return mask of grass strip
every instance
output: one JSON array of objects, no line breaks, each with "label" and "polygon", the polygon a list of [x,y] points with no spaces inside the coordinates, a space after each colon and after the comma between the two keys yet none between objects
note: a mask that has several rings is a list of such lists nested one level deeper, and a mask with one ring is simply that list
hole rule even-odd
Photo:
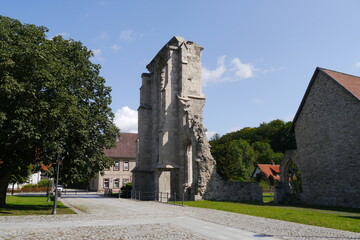
[{"label": "grass strip", "polygon": [[[25,196],[7,196],[6,198],[7,206],[4,208],[0,208],[0,216],[8,216],[29,215],[46,215],[51,214],[53,205],[53,201],[47,202],[47,197],[43,196],[35,196],[27,195]],[[57,214],[76,214],[73,210],[62,204],[60,200],[57,203]]]},{"label": "grass strip", "polygon": [[299,207],[289,206],[276,206],[262,205],[238,203],[210,201],[186,201],[185,204],[187,206],[203,208],[213,209],[236,213],[268,218],[275,219],[304,224],[317,226],[355,232],[360,232],[360,212],[356,209],[348,209],[345,211],[336,211],[323,208],[318,209],[316,208]]}]

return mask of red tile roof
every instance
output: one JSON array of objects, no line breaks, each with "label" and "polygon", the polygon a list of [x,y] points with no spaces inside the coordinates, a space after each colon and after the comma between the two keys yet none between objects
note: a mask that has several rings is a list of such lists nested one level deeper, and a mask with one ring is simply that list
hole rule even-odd
[{"label": "red tile roof", "polygon": [[48,166],[44,165],[46,164],[41,163],[40,166],[40,170],[46,171],[50,170],[48,169],[53,165],[51,164]]},{"label": "red tile roof", "polygon": [[276,180],[280,180],[280,165],[266,164],[257,164],[258,167],[265,176],[267,179],[270,175],[271,176]]},{"label": "red tile roof", "polygon": [[138,137],[138,134],[132,133],[120,133],[120,135],[117,140],[116,143],[116,147],[109,149],[104,149],[104,154],[109,157],[130,158],[136,158],[136,141]]},{"label": "red tile roof", "polygon": [[359,99],[360,99],[360,77],[355,76],[342,73],[326,69],[320,69],[327,74],[336,81],[340,84],[355,96]]}]

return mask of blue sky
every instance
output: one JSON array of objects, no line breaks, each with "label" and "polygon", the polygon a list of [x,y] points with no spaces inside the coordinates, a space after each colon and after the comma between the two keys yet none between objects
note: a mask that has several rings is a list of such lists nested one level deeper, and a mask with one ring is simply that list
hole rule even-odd
[{"label": "blue sky", "polygon": [[137,108],[139,104],[139,88],[141,84],[140,74],[146,71],[146,65],[172,36],[182,36],[187,40],[193,41],[204,47],[202,58],[204,90],[207,100],[204,110],[204,123],[210,133],[224,134],[247,126],[254,127],[274,119],[291,120],[295,114],[316,66],[360,76],[360,1],[322,0],[285,1],[255,0],[226,0],[222,1],[208,0],[185,0],[181,1],[159,0],[124,1],[106,0],[75,0],[52,1],[44,0],[28,1],[13,0],[1,2],[0,15],[17,19],[23,22],[49,27],[49,38],[59,34],[80,41],[95,53],[94,62],[101,64],[102,68],[101,74],[112,88],[113,102],[111,106],[116,116],[116,122],[124,132],[136,131],[137,119]]}]

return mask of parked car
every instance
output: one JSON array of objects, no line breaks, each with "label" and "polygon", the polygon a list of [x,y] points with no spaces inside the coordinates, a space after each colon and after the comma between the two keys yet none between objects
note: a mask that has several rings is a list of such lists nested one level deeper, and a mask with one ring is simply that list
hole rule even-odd
[{"label": "parked car", "polygon": [[[64,186],[62,185],[57,185],[57,188],[58,192],[62,192],[64,188]],[[55,193],[55,188],[54,191]]]}]

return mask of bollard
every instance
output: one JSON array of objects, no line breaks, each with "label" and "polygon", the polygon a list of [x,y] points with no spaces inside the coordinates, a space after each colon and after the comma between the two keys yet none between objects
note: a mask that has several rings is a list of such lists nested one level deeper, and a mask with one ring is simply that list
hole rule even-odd
[{"label": "bollard", "polygon": [[175,191],[174,196],[174,206],[176,203],[176,197],[177,193]]},{"label": "bollard", "polygon": [[160,202],[162,202],[162,192],[160,192]]},{"label": "bollard", "polygon": [[138,200],[140,201],[141,200],[140,195],[140,191],[139,189],[139,194],[138,198],[140,198]]},{"label": "bollard", "polygon": [[167,203],[169,203],[169,195],[168,197],[169,193],[167,191],[166,195],[167,193]]}]

